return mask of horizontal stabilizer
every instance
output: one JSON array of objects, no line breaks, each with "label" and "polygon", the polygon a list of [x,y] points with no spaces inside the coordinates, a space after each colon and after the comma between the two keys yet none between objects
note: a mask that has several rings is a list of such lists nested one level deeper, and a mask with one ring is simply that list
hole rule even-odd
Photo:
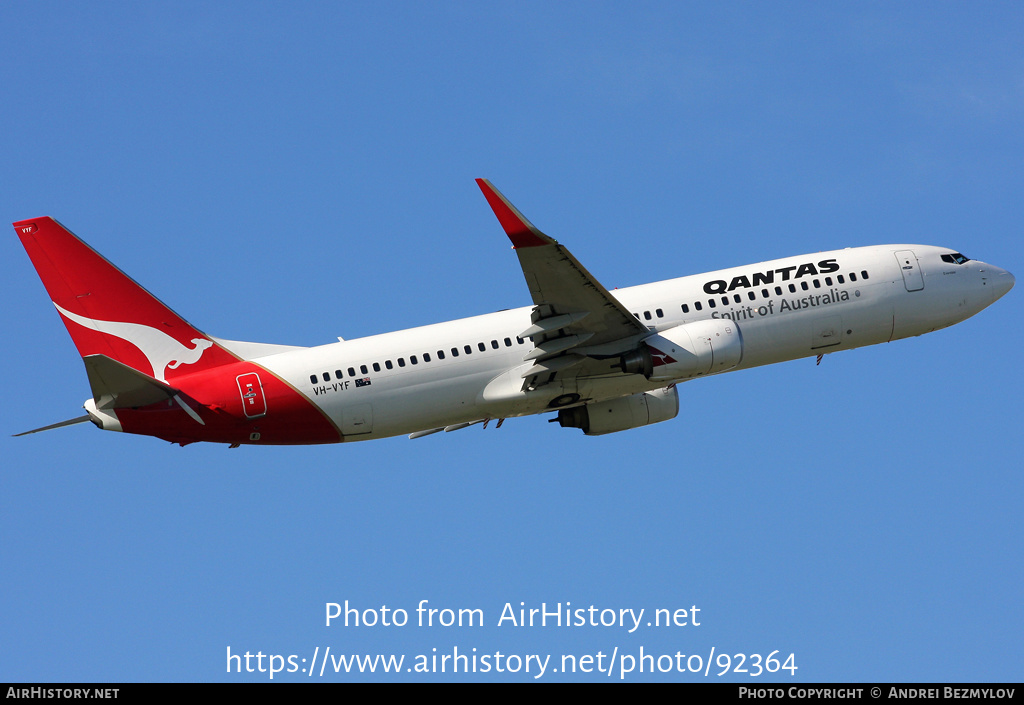
[{"label": "horizontal stabilizer", "polygon": [[24,432],[18,434],[14,434],[14,437],[17,437],[54,429],[84,422],[91,420],[89,414],[73,419],[53,424],[43,427]]},{"label": "horizontal stabilizer", "polygon": [[83,358],[95,402],[98,409],[142,407],[171,398],[178,393],[176,389],[105,355],[95,354]]}]

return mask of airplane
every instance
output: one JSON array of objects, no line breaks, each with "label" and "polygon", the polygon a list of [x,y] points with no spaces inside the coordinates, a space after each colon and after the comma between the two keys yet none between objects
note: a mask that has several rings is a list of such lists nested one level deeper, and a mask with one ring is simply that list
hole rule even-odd
[{"label": "airplane", "polygon": [[964,321],[1004,296],[1016,282],[1009,272],[942,247],[904,244],[859,247],[792,257],[609,291],[562,245],[539,230],[486,179],[475,180],[517,253],[534,305],[310,348],[214,338],[191,325],[52,218],[43,217],[12,223],[83,360],[93,396],[85,401],[86,415],[19,435],[90,421],[100,429],[153,436],[183,446],[200,440],[237,446],[350,442],[405,435],[413,438],[552,411],[552,421],[594,437],[673,419],[679,412],[678,384],[692,379],[813,356],[916,336]]}]

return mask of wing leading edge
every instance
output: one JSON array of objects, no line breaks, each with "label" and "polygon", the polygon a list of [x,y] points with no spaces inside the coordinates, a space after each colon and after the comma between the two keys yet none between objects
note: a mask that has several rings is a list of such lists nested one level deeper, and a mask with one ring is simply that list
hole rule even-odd
[{"label": "wing leading edge", "polygon": [[476,181],[516,251],[534,303],[531,326],[519,335],[532,338],[534,347],[524,360],[534,364],[523,372],[524,388],[536,388],[553,380],[556,375],[586,375],[579,367],[590,358],[609,358],[634,348],[640,339],[650,335],[650,330],[639,321],[563,246],[539,230],[514,207],[486,178]]}]

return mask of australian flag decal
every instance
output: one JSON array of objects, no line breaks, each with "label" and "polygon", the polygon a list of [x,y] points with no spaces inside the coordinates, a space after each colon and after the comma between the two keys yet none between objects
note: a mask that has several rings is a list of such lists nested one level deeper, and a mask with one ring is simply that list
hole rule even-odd
[{"label": "australian flag decal", "polygon": [[371,381],[369,377],[362,379],[355,379],[355,386],[358,387],[371,386]]}]

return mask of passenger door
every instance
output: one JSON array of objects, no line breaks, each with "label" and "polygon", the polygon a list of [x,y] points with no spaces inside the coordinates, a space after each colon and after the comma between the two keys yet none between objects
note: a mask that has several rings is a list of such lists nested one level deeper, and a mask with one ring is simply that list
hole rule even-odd
[{"label": "passenger door", "polygon": [[900,265],[905,285],[908,292],[917,291],[924,288],[924,282],[918,261],[913,251],[909,250],[895,252],[895,256]]}]

